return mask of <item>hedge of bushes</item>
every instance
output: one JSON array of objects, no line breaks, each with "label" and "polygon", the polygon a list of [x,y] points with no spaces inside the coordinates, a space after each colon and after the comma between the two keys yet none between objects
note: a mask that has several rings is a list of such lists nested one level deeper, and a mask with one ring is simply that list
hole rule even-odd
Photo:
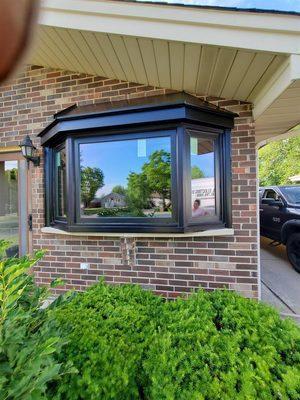
[{"label": "hedge of bushes", "polygon": [[127,400],[140,399],[163,400],[196,400],[209,399],[213,400],[295,399],[300,399],[300,331],[293,322],[281,320],[277,312],[265,305],[243,298],[233,292],[217,291],[212,293],[198,292],[186,300],[180,299],[173,302],[167,302],[136,286],[110,286],[100,283],[86,292],[79,294],[70,302],[56,309],[54,315],[61,331],[68,342],[59,353],[58,362],[71,361],[79,373],[65,375],[58,384],[56,394],[65,399],[80,399]]},{"label": "hedge of bushes", "polygon": [[[0,259],[0,399],[11,400],[132,400],[136,399],[155,400],[277,400],[300,400],[300,329],[290,320],[281,320],[277,312],[266,305],[243,298],[233,292],[219,291],[208,293],[200,291],[189,298],[168,302],[137,286],[108,286],[102,282],[83,293],[65,295],[59,298],[48,308],[40,307],[47,296],[47,289],[35,287],[32,277],[26,272],[44,253],[37,253],[33,259]],[[0,241],[0,254],[6,244]]]},{"label": "hedge of bushes", "polygon": [[123,216],[129,214],[130,214],[130,209],[127,207],[119,207],[107,208],[101,207],[103,208],[98,208],[97,213],[97,214],[99,217],[118,216]]}]

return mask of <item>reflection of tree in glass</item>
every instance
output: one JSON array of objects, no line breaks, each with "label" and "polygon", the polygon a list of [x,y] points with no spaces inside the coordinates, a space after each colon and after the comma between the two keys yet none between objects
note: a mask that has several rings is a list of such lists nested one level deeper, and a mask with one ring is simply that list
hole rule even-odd
[{"label": "reflection of tree in glass", "polygon": [[138,173],[131,172],[127,178],[128,182],[127,190],[126,195],[126,201],[128,206],[136,216],[144,216],[142,210],[149,207],[149,197],[151,192],[143,174],[143,173],[138,174]]},{"label": "reflection of tree in glass", "polygon": [[147,183],[151,192],[156,192],[161,196],[163,205],[163,211],[167,211],[169,206],[166,204],[166,200],[171,198],[171,158],[170,153],[164,150],[160,150],[152,153],[149,158],[149,162],[144,164],[142,168],[142,173],[145,175]]},{"label": "reflection of tree in glass", "polygon": [[204,172],[197,166],[195,166],[195,165],[191,167],[191,179],[195,179],[204,178],[205,176]]},{"label": "reflection of tree in glass", "polygon": [[101,169],[97,168],[87,167],[83,167],[85,168],[81,168],[81,199],[84,204],[85,208],[89,207],[90,203],[95,197],[96,191],[103,187],[104,183],[104,175]]},{"label": "reflection of tree in glass", "polygon": [[139,210],[141,214],[143,209],[150,208],[150,197],[155,194],[159,195],[162,200],[162,210],[167,212],[170,207],[171,189],[171,158],[170,153],[163,150],[159,150],[152,153],[149,158],[149,161],[142,166],[142,172],[139,174],[131,172],[128,178],[127,195],[128,206],[132,209]]},{"label": "reflection of tree in glass", "polygon": [[119,194],[125,196],[126,194],[126,189],[121,185],[117,185],[113,187],[112,192],[113,193]]}]

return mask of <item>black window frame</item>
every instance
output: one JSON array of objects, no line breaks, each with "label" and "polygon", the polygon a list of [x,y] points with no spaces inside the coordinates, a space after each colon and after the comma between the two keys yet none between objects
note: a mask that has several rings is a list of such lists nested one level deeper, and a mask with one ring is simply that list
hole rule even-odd
[{"label": "black window frame", "polygon": [[[113,111],[107,111],[107,105],[104,112],[105,120],[102,127],[101,113],[93,113],[74,115],[61,115],[40,134],[44,148],[45,194],[45,225],[55,227],[68,231],[81,232],[98,232],[107,233],[112,232],[127,233],[178,233],[202,231],[210,229],[227,228],[232,227],[231,172],[231,132],[234,114],[213,109],[209,110],[207,104],[200,110],[193,104],[188,107],[187,103],[181,104],[176,98],[176,103],[169,106],[164,103],[157,105],[158,95],[155,100],[155,114],[151,113],[151,107],[143,108],[141,112],[137,108],[122,111],[118,108],[114,115]],[[81,216],[80,207],[80,175],[79,144],[117,140],[144,139],[150,137],[164,137],[169,135],[171,139],[171,162],[172,220],[168,218],[110,217],[85,218]],[[191,136],[214,140],[215,182],[215,198],[216,216],[205,216],[205,221],[191,216],[191,183],[190,140]],[[56,216],[54,210],[55,190],[54,173],[54,160],[55,152],[65,146],[66,152],[67,208],[67,217]],[[122,112],[126,113],[121,126],[120,119]]]},{"label": "black window frame", "polygon": [[[193,137],[201,139],[205,139],[212,140],[214,144],[213,152],[214,154],[214,174],[215,196],[215,215],[211,216],[205,217],[205,224],[217,224],[220,219],[219,215],[220,215],[221,206],[220,187],[220,171],[221,169],[219,153],[220,152],[219,143],[219,136],[222,132],[206,132],[195,128],[193,129],[186,129],[186,136],[187,144],[188,161],[190,161],[191,150],[190,145],[192,136]],[[195,225],[198,226],[202,224],[201,217],[192,217],[192,210],[191,206],[187,208],[187,214],[186,216],[188,225],[191,226]],[[191,162],[189,162],[186,170],[187,172],[187,181],[189,178],[189,183],[187,186],[187,201],[189,200],[191,205],[192,194],[191,191]]]}]

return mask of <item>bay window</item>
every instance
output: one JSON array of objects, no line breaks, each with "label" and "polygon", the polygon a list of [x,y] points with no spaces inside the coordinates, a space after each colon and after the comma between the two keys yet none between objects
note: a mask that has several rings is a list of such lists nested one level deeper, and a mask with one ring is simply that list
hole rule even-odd
[{"label": "bay window", "polygon": [[230,227],[231,216],[230,130],[233,125],[233,114],[209,105],[184,93],[136,100],[77,107],[72,107],[56,115],[54,122],[40,134],[45,151],[45,175],[46,225],[71,231],[86,232],[171,232],[178,233],[224,227]]}]

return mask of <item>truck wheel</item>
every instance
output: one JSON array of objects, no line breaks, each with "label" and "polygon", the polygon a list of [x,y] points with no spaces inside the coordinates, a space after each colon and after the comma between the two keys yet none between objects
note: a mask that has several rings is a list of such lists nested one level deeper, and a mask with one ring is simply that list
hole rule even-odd
[{"label": "truck wheel", "polygon": [[288,239],[286,245],[288,259],[296,271],[300,273],[300,233],[293,233]]}]

